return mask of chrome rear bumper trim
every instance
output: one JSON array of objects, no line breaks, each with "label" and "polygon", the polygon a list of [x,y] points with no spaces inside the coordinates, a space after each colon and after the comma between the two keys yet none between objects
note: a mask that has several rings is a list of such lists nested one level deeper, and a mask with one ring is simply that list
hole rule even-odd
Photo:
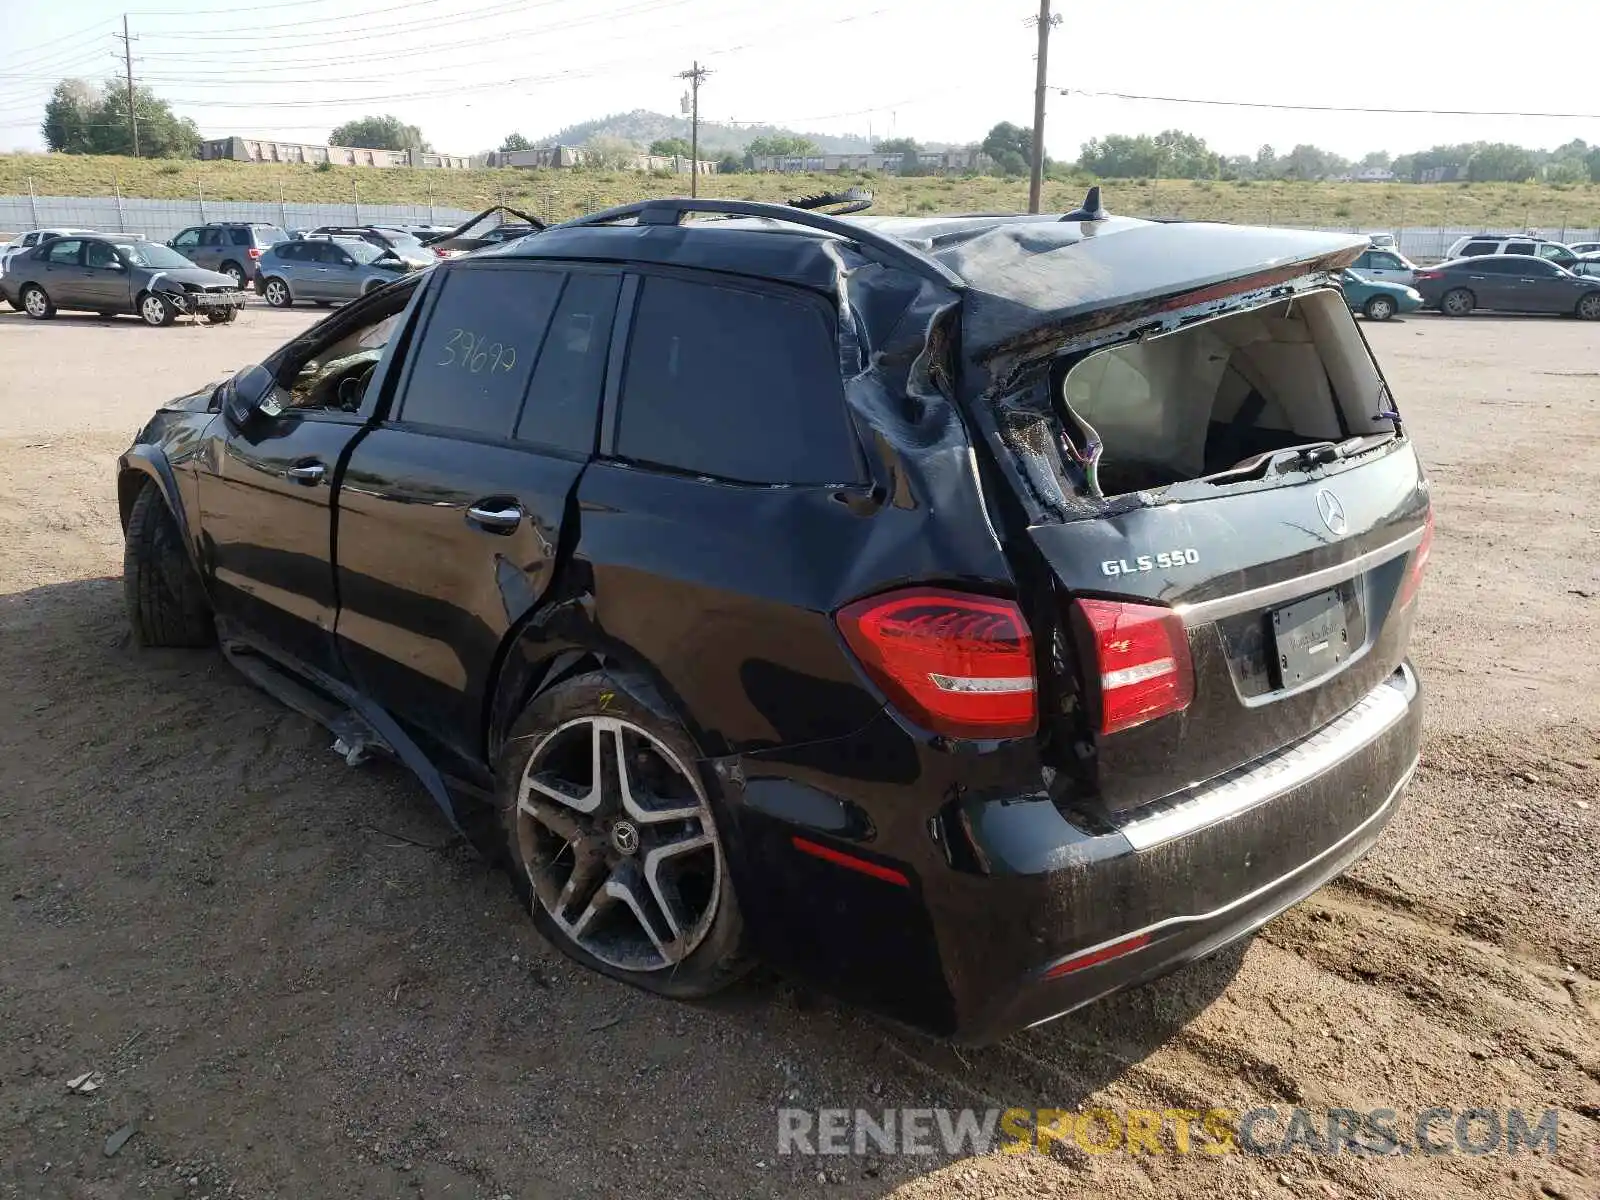
[{"label": "chrome rear bumper trim", "polygon": [[1302,741],[1140,810],[1120,831],[1136,849],[1142,851],[1235,816],[1305,784],[1371,744],[1404,718],[1416,694],[1415,680],[1407,666],[1400,667],[1402,687],[1387,680],[1362,698],[1354,707]]}]

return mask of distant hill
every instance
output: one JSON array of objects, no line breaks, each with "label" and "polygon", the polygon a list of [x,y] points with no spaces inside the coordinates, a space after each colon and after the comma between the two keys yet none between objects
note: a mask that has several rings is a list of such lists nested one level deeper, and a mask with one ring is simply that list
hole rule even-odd
[{"label": "distant hill", "polygon": [[[597,135],[620,138],[646,148],[652,141],[675,137],[690,138],[690,124],[688,118],[640,110],[635,110],[574,124],[538,141],[542,144],[581,145]],[[838,135],[801,131],[765,124],[728,124],[701,120],[700,139],[703,156],[714,157],[727,152],[742,153],[751,141],[759,137],[802,136],[810,139],[825,153],[864,153],[872,151],[872,142],[863,135]],[[945,143],[927,143],[929,149],[945,149]]]}]

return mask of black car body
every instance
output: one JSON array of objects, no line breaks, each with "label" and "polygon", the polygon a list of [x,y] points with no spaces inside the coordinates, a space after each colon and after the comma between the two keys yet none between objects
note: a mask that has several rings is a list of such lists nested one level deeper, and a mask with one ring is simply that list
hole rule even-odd
[{"label": "black car body", "polygon": [[1496,254],[1450,261],[1417,271],[1414,286],[1427,305],[1451,316],[1465,316],[1478,309],[1525,313],[1572,314],[1590,320],[1600,320],[1600,280],[1588,275],[1579,275],[1543,258],[1530,255]]},{"label": "black car body", "polygon": [[5,275],[0,277],[0,295],[35,319],[49,319],[58,309],[91,311],[110,316],[132,312],[152,325],[168,325],[180,314],[204,316],[214,323],[231,322],[245,303],[245,297],[229,276],[197,267],[170,248],[139,239],[115,235],[69,236],[44,243],[31,252],[13,259]]},{"label": "black car body", "polygon": [[[602,214],[440,265],[347,306],[267,360],[160,411],[119,462],[131,613],[142,641],[203,642],[214,614],[225,652],[257,680],[338,730],[340,751],[390,750],[414,769],[452,820],[470,827],[473,798],[499,804],[514,881],[544,933],[580,962],[669,995],[703,994],[736,974],[745,950],[854,1001],[946,1037],[986,1041],[1157,975],[1245,935],[1364,855],[1394,812],[1419,756],[1421,693],[1405,655],[1432,530],[1427,482],[1380,373],[1332,280],[1367,244],[1346,235],[1120,220],[1102,215],[845,220],[738,202],[657,201]],[[679,223],[698,210],[733,219]]]}]

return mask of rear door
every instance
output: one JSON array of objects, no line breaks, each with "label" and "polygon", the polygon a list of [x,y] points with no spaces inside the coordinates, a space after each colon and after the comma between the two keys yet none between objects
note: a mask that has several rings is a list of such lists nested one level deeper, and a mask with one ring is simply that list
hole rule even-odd
[{"label": "rear door", "polygon": [[539,603],[554,575],[575,488],[592,454],[620,276],[616,271],[517,261],[453,265],[434,284],[416,349],[409,357],[392,412],[355,448],[339,493],[338,579],[340,648],[360,688],[402,722],[430,755],[468,779],[482,773],[486,697],[507,632]]},{"label": "rear door", "polygon": [[86,287],[87,273],[82,264],[84,241],[76,238],[64,238],[47,243],[42,256],[43,260],[39,274],[41,284],[53,302],[59,307],[74,308],[86,306],[89,301]]},{"label": "rear door", "polygon": [[1464,286],[1473,293],[1477,306],[1481,308],[1514,311],[1522,310],[1524,302],[1520,285],[1520,271],[1516,261],[1496,255],[1483,257],[1475,261],[1463,273],[1459,285],[1452,279],[1452,286]]}]

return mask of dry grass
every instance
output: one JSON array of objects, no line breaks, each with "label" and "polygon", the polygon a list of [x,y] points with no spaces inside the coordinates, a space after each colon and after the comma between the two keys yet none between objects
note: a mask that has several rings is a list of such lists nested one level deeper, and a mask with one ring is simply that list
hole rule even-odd
[{"label": "dry grass", "polygon": [[[92,156],[0,155],[0,194],[27,194],[30,182],[37,195],[110,196],[118,186],[127,197],[187,199],[202,191],[207,200],[404,203],[473,209],[504,201],[557,220],[615,203],[683,192],[686,179],[619,172],[495,170],[453,171],[337,167],[324,171],[303,165],[149,160]],[[1106,206],[1116,213],[1266,223],[1377,227],[1419,226],[1600,227],[1600,185],[1489,184],[1393,185],[1119,180],[1105,184]],[[985,177],[861,178],[877,195],[875,211],[886,214],[967,211],[1019,211],[1026,205],[1026,181]],[[703,179],[703,194],[776,201],[857,181],[838,176],[727,175]],[[1045,188],[1045,207],[1058,211],[1078,204],[1083,184],[1052,181]]]}]

